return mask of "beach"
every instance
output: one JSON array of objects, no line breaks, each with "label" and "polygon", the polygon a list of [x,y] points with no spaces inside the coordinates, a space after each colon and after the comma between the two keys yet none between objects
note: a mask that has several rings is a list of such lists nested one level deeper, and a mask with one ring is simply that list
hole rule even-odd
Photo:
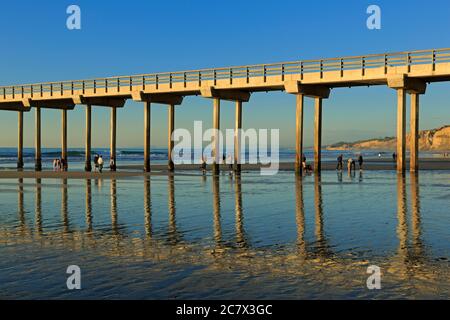
[{"label": "beach", "polygon": [[[97,178],[121,178],[150,175],[185,174],[201,174],[200,164],[185,165],[175,165],[175,172],[169,172],[167,166],[163,164],[157,164],[151,165],[151,172],[147,173],[143,172],[143,166],[139,164],[123,165],[119,163],[116,172],[112,172],[105,168],[102,173],[96,172],[86,172],[79,170],[75,170],[66,172],[49,170],[50,169],[39,172],[32,170],[25,170],[21,171],[13,170],[0,170],[0,179],[17,178],[70,178],[74,179]],[[450,158],[425,158],[420,160],[419,170],[450,170]],[[396,171],[396,165],[392,160],[384,159],[365,159],[363,170],[368,171],[380,170],[385,171]],[[249,172],[261,170],[262,167],[268,167],[267,165],[255,164],[242,164],[242,172]],[[294,163],[290,162],[281,162],[279,165],[279,171],[294,171]],[[336,170],[336,162],[328,161],[322,162],[322,170],[327,171],[331,171]],[[230,172],[229,165],[220,165],[221,171]],[[207,173],[211,174],[211,167],[207,165]],[[344,168],[343,172],[347,172],[346,164],[344,160]],[[407,171],[409,169],[407,158]]]}]

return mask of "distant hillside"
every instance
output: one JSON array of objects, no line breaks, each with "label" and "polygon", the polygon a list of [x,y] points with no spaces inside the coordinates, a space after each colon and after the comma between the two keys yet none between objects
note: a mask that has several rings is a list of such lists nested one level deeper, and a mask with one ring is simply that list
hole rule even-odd
[{"label": "distant hillside", "polygon": [[[419,136],[419,149],[423,151],[446,151],[450,150],[450,125],[448,125],[440,128],[420,131]],[[387,137],[383,138],[356,141],[354,142],[342,142],[336,143],[327,147],[327,150],[361,150],[365,149],[386,150],[395,150],[396,146],[396,137]],[[407,138],[407,148],[409,148],[410,135],[408,133]]]}]

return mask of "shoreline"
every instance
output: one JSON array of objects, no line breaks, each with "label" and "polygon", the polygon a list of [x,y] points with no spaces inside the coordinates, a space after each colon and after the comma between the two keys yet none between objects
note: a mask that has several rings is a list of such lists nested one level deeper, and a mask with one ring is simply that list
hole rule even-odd
[{"label": "shoreline", "polygon": [[[201,176],[200,164],[188,164],[176,165],[174,173],[167,170],[167,165],[159,164],[151,165],[151,172],[147,173],[142,171],[142,165],[126,165],[117,167],[118,172],[110,172],[106,167],[102,173],[95,172],[73,171],[64,172],[58,171],[46,170],[38,172],[31,170],[25,170],[21,171],[13,170],[0,170],[0,179],[27,178],[48,178],[79,179],[94,178],[92,179],[105,178],[121,178],[157,175],[170,175],[185,174],[195,172]],[[426,159],[421,159],[419,166],[419,171],[450,171],[450,159],[442,159],[428,158]],[[385,159],[371,159],[364,162],[363,171],[395,171],[396,165],[393,161],[389,161]],[[258,171],[263,167],[267,167],[260,164],[243,164],[241,173]],[[293,171],[295,163],[291,162],[283,162],[279,164],[278,171]],[[322,171],[336,171],[336,162],[327,161],[322,163]],[[220,165],[220,170],[226,172],[230,171],[228,165]],[[207,166],[207,175],[211,175],[211,166]],[[407,158],[406,165],[406,172],[409,172],[409,162]],[[345,161],[343,172],[347,172]],[[356,171],[359,171],[357,164]]]}]

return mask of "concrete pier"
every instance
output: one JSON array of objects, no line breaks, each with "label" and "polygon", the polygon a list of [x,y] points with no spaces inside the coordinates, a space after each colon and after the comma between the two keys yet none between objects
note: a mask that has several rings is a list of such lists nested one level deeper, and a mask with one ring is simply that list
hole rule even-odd
[{"label": "concrete pier", "polygon": [[221,153],[219,148],[221,147],[220,144],[218,132],[220,129],[220,99],[218,98],[214,98],[213,108],[213,129],[215,129],[214,137],[213,150],[213,156],[214,156],[213,160],[212,169],[214,174],[218,174],[220,170],[219,168],[220,160],[220,155]]},{"label": "concrete pier", "polygon": [[[144,138],[144,172],[150,172],[150,103],[169,105],[169,128],[173,128],[171,113],[174,105],[180,105],[186,96],[200,96],[214,100],[214,129],[220,129],[220,100],[236,102],[235,128],[236,132],[242,127],[242,102],[248,102],[252,93],[280,91],[296,95],[296,151],[295,170],[300,174],[303,151],[303,131],[304,97],[315,98],[314,141],[314,168],[317,173],[321,171],[322,99],[329,98],[330,90],[335,88],[365,86],[387,86],[397,91],[397,171],[405,172],[405,133],[406,93],[411,94],[411,147],[412,153],[410,166],[412,171],[418,171],[419,95],[425,93],[427,83],[450,81],[450,48],[428,50],[375,54],[353,57],[347,57],[219,68],[163,73],[133,75],[123,77],[68,81],[7,86],[0,86],[0,110],[19,112],[18,153],[17,168],[23,167],[23,113],[36,108],[36,153],[35,166],[37,171],[41,170],[41,133],[40,112],[41,108],[63,109],[62,148],[61,155],[67,162],[67,110],[71,110],[77,105],[86,105],[86,170],[90,171],[91,126],[90,121],[91,106],[123,107],[128,99],[145,103],[144,118],[145,127]],[[218,172],[222,152],[219,139],[216,135],[213,145],[213,172]],[[235,133],[235,170],[239,172],[241,142]],[[111,155],[115,157],[115,134],[111,138]],[[169,170],[173,170],[173,163],[168,162]],[[115,133],[115,125],[110,130]],[[169,149],[173,144],[169,140]]]},{"label": "concrete pier", "polygon": [[302,168],[303,146],[303,124],[304,94],[297,94],[296,97],[296,148],[295,171],[296,173],[302,175]]},{"label": "concrete pier", "polygon": [[174,131],[175,119],[175,106],[171,103],[168,108],[168,170],[170,171],[174,171],[174,164],[172,156],[173,149],[174,147],[174,143],[172,135]]},{"label": "concrete pier", "polygon": [[405,172],[405,161],[406,139],[406,94],[405,89],[397,89],[397,150],[397,172]]},{"label": "concrete pier", "polygon": [[116,158],[116,139],[117,133],[116,129],[117,125],[117,108],[115,107],[111,107],[110,124],[110,157],[113,161],[115,166],[109,169],[112,171],[116,171],[116,167],[114,167],[117,165]]},{"label": "concrete pier", "polygon": [[235,118],[235,125],[234,146],[234,168],[235,172],[240,172],[241,170],[241,140],[242,136],[241,132],[242,128],[242,102],[240,101],[236,101]]},{"label": "concrete pier", "polygon": [[64,109],[60,112],[62,112],[62,116],[61,133],[61,158],[65,160],[66,162],[66,167],[68,163],[67,144],[67,109]]},{"label": "concrete pier", "polygon": [[42,170],[41,149],[41,108],[36,106],[35,111],[35,169],[36,171],[40,171]]},{"label": "concrete pier", "polygon": [[146,172],[150,172],[150,145],[151,123],[151,105],[150,101],[145,101],[144,104],[144,171]]},{"label": "concrete pier", "polygon": [[419,168],[418,154],[419,152],[419,94],[415,93],[411,93],[410,98],[411,98],[410,121],[410,172],[417,172]]},{"label": "concrete pier", "polygon": [[91,105],[86,105],[85,116],[85,122],[86,120],[85,129],[85,171],[88,172],[92,171],[91,158],[91,109]]},{"label": "concrete pier", "polygon": [[24,166],[23,157],[23,111],[19,111],[18,114],[18,142],[17,161],[17,169],[23,169]]},{"label": "concrete pier", "polygon": [[315,97],[315,106],[314,129],[314,173],[321,173],[321,164],[322,130],[322,98],[318,97]]}]

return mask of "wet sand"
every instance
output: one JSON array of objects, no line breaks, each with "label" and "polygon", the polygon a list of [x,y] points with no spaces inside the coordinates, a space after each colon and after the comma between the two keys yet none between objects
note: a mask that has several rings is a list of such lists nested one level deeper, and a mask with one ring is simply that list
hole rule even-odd
[{"label": "wet sand", "polygon": [[[94,179],[103,178],[124,178],[148,175],[168,175],[167,165],[158,164],[158,165],[151,165],[152,173],[143,173],[141,165],[134,165],[118,166],[118,172],[111,172],[106,168],[102,173],[94,172],[73,171],[63,172],[57,172],[49,170],[40,172],[36,172],[31,170],[18,171],[14,170],[0,170],[0,179],[23,178],[62,178],[81,179],[90,178]],[[420,160],[420,170],[450,170],[450,158],[428,158]],[[364,164],[363,171],[383,170],[387,171],[391,170],[395,170],[396,166],[392,160],[386,159],[367,159]],[[174,174],[200,174],[200,164],[194,164],[192,165],[176,165]],[[259,170],[263,167],[267,167],[260,164],[246,164],[242,166],[242,172]],[[294,171],[294,163],[290,162],[279,163],[279,171]],[[336,162],[322,162],[322,169],[327,171],[336,169]],[[221,170],[229,171],[229,165],[221,165]],[[406,170],[409,171],[409,160],[407,159],[407,166]],[[212,171],[209,165],[207,168],[208,174]],[[346,171],[346,164],[344,161],[344,171]],[[359,170],[358,165],[356,165],[356,169]]]}]

